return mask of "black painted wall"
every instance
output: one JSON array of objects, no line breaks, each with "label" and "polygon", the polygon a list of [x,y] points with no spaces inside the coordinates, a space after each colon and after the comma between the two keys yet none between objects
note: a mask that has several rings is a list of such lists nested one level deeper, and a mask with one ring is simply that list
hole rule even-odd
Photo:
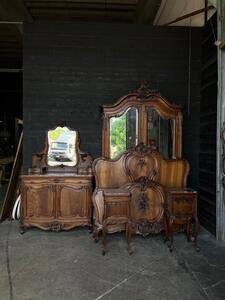
[{"label": "black painted wall", "polygon": [[198,102],[199,90],[200,30],[192,28],[191,41],[194,55],[192,61],[192,80],[191,84],[192,110],[196,114],[191,122],[187,117],[188,80],[189,52],[189,32],[187,28],[138,26],[132,25],[94,23],[90,24],[48,23],[34,23],[24,25],[24,170],[26,171],[30,163],[32,154],[43,149],[45,130],[53,127],[62,121],[66,121],[67,125],[76,129],[80,132],[81,140],[81,149],[90,152],[94,158],[101,156],[101,135],[102,123],[100,111],[100,106],[109,103],[113,103],[120,97],[136,87],[143,79],[148,80],[153,90],[157,89],[170,101],[182,105],[184,109],[184,131],[185,157],[190,160],[192,170],[189,181],[195,184],[198,176],[198,164],[193,153],[193,149],[198,149],[198,141],[197,136],[199,131],[198,124],[189,128],[190,123],[196,122],[199,111],[195,109],[194,102]]}]

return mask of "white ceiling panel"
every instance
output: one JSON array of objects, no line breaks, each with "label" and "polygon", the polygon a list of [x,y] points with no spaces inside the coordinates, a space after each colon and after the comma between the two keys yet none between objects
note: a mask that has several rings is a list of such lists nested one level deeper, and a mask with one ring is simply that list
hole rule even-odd
[{"label": "white ceiling panel", "polygon": [[[181,17],[192,13],[201,9],[204,9],[205,5],[205,0],[163,0],[154,20],[154,25],[166,25],[166,24],[175,20]],[[196,15],[192,16],[171,24],[173,26],[186,26],[199,27],[204,26],[204,22],[205,18],[204,12],[203,12]],[[208,10],[207,15],[208,13],[208,19],[213,15],[216,10],[215,8],[213,9]],[[214,4],[209,1],[208,2],[208,6],[213,5],[211,4]]]}]

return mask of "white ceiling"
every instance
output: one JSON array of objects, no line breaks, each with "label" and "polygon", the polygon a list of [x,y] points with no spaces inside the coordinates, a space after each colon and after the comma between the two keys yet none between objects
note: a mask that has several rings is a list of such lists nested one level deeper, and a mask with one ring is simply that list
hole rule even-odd
[{"label": "white ceiling", "polygon": [[[205,0],[162,0],[160,7],[158,11],[154,20],[154,25],[164,25],[181,17],[182,16],[189,14],[193,12],[204,8],[205,6]],[[186,26],[199,27],[204,26],[204,12],[201,13],[196,15],[182,20],[172,24],[171,26]],[[216,9],[212,9],[208,10],[207,15],[208,13],[208,19],[215,13]],[[215,5],[216,0],[211,0],[213,1],[208,1],[208,6],[213,5]]]}]

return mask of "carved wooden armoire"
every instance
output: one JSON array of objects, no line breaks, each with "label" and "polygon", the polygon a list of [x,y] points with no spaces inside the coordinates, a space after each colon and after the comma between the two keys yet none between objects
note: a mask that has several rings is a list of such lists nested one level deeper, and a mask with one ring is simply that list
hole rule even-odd
[{"label": "carved wooden armoire", "polygon": [[86,225],[91,226],[92,204],[91,206],[92,184],[92,170],[91,168],[92,160],[90,156],[79,149],[79,141],[78,132],[65,127],[56,127],[55,129],[47,131],[45,147],[41,153],[33,155],[31,168],[29,170],[29,175],[25,175],[21,176],[21,227],[23,231],[27,228],[32,227],[37,227],[41,229],[55,231],[72,229],[77,226],[82,226]]}]

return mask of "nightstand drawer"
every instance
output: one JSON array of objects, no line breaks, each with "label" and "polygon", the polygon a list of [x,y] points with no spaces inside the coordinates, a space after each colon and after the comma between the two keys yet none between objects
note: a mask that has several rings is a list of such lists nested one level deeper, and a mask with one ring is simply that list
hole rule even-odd
[{"label": "nightstand drawer", "polygon": [[130,213],[129,211],[130,205],[130,192],[125,190],[118,190],[109,189],[111,190],[106,190],[103,192],[104,198],[104,219],[114,217],[123,217],[128,218]]},{"label": "nightstand drawer", "polygon": [[194,191],[190,189],[179,189],[181,190],[174,189],[170,189],[166,191],[166,202],[165,204],[167,213],[179,218],[179,216],[182,217],[187,216],[185,217],[193,216],[197,216],[197,193]]},{"label": "nightstand drawer", "polygon": [[165,205],[166,219],[166,233],[167,237],[170,241],[170,249],[172,252],[173,246],[173,233],[182,231],[186,232],[188,241],[194,241],[197,252],[199,249],[197,246],[197,237],[199,226],[197,215],[197,192],[190,189],[168,189],[166,192],[166,201]]},{"label": "nightstand drawer", "polygon": [[191,194],[191,197],[180,195],[182,196],[177,196],[173,197],[172,209],[172,213],[177,216],[182,215],[180,216],[187,215],[193,215],[195,212],[195,200]]}]

